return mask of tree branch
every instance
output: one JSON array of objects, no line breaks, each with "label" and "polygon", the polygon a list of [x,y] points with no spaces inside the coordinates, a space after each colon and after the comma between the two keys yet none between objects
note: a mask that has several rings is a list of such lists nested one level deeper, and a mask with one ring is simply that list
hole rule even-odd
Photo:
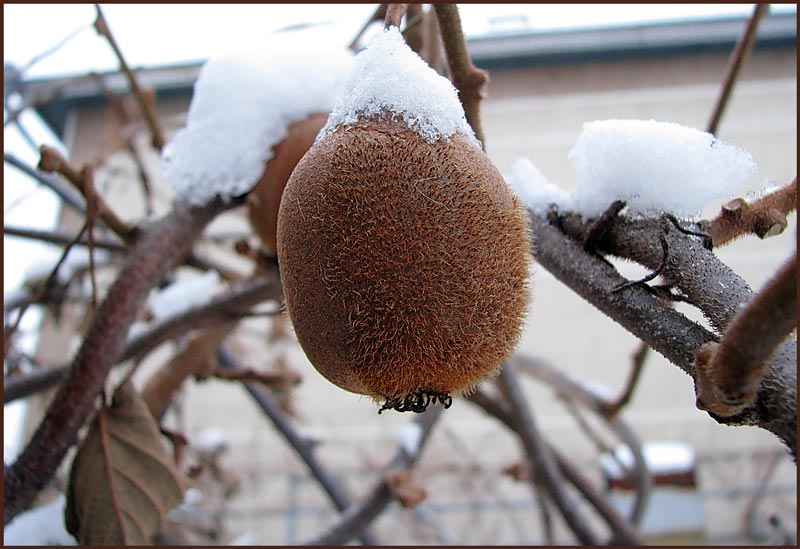
[{"label": "tree branch", "polygon": [[140,85],[135,75],[126,62],[123,55],[110,30],[99,5],[95,4],[97,15],[94,25],[98,33],[106,38],[120,63],[120,68],[127,78],[127,79],[152,136],[152,146],[161,152],[165,142],[163,135],[163,131],[160,125],[152,102],[148,100],[144,91]]},{"label": "tree branch", "polygon": [[762,17],[769,10],[769,4],[756,4],[752,14],[730,57],[719,95],[716,102],[707,126],[707,133],[716,134],[719,123],[724,113],[740,70],[755,41],[758,25]]},{"label": "tree branch", "polygon": [[[562,474],[583,496],[606,522],[613,532],[613,540],[620,544],[635,545],[642,545],[634,529],[580,471],[553,446],[549,445],[551,451]],[[631,522],[636,525],[642,518],[649,493],[650,478],[644,465],[639,441],[630,429],[618,419],[610,420],[611,426],[625,444],[629,445],[637,462],[637,496],[631,515]],[[531,373],[551,383],[557,391],[563,391],[562,381],[574,385],[569,393],[588,406],[599,403],[595,397],[570,381],[557,371],[546,367],[541,363],[519,355],[514,355],[511,360],[518,363]],[[519,426],[516,419],[506,406],[480,389],[466,398],[503,423],[519,436]],[[599,407],[595,405],[594,410],[599,413]],[[534,481],[534,490],[538,488]]]},{"label": "tree branch", "polygon": [[176,260],[181,260],[206,225],[218,214],[232,205],[217,200],[203,207],[191,208],[180,206],[144,231],[132,249],[129,258],[94,317],[81,346],[71,365],[67,378],[51,403],[42,421],[31,439],[14,464],[7,469],[4,484],[4,520],[6,525],[30,504],[37,493],[50,481],[68,450],[77,440],[78,431],[92,415],[109,370],[115,362],[125,342],[128,329],[151,288],[161,281]]},{"label": "tree branch", "polygon": [[611,418],[615,416],[630,402],[641,375],[647,357],[649,353],[650,347],[643,342],[640,342],[636,350],[633,354],[633,362],[630,373],[623,390],[618,398],[608,404],[603,412],[606,417]]},{"label": "tree branch", "polygon": [[30,166],[14,155],[4,151],[4,162],[8,163],[32,178],[39,183],[50,189],[66,203],[79,213],[85,213],[85,203],[81,195],[72,188],[67,185],[59,178],[37,170]]},{"label": "tree branch", "polygon": [[388,4],[385,17],[384,28],[387,29],[391,26],[395,26],[399,29],[402,19],[406,12],[409,4],[392,4]]},{"label": "tree branch", "polygon": [[[343,511],[349,508],[350,504],[346,495],[339,485],[316,459],[313,453],[312,443],[300,435],[282,412],[279,405],[275,403],[271,395],[256,383],[243,383],[244,387],[257,404],[309,469],[338,510]],[[234,355],[226,347],[220,347],[217,354],[221,369],[231,372],[240,372],[244,370]],[[354,532],[352,537],[360,536],[362,542],[366,545],[378,545],[374,536],[365,530],[368,525],[364,525],[358,532]]]},{"label": "tree branch", "polygon": [[415,453],[409,454],[404,447],[400,446],[383,476],[364,499],[359,504],[351,506],[344,512],[339,521],[326,532],[311,540],[304,543],[304,545],[343,545],[363,531],[391,502],[393,498],[388,477],[394,473],[411,469],[418,459],[433,427],[440,416],[443,407],[436,405],[428,407],[426,411],[421,413],[413,420],[421,429],[421,437]]},{"label": "tree branch", "polygon": [[[240,287],[209,302],[169,318],[153,326],[145,332],[129,340],[116,359],[117,364],[148,353],[167,340],[173,339],[190,330],[214,327],[239,318],[254,305],[268,299],[282,300],[282,291],[277,266],[274,266],[258,279],[246,283]],[[4,383],[4,403],[29,396],[33,393],[56,386],[69,370],[69,365],[47,368],[48,374],[31,373],[6,379]]]},{"label": "tree branch", "polygon": [[388,4],[383,3],[378,5],[378,6],[371,16],[366,20],[358,32],[347,47],[352,51],[357,51],[358,43],[370,25],[385,18]]},{"label": "tree branch", "polygon": [[[580,245],[589,226],[578,215],[550,216],[552,222],[533,212],[530,217],[536,257],[540,264],[574,291],[687,373],[695,378],[694,353],[704,344],[717,339],[715,335],[670,307],[645,288],[637,286],[618,293],[611,290],[623,280],[610,264],[595,255],[588,255]],[[664,277],[687,294],[688,300],[698,306],[721,333],[738,312],[741,305],[751,300],[752,292],[744,281],[701,244],[698,239],[677,230],[669,230],[662,220],[651,219],[631,220],[620,217],[597,244],[598,251],[633,260],[649,268],[655,268],[662,260],[660,241],[662,234],[669,242],[670,254],[663,273]],[[796,456],[796,341],[789,337],[770,358],[756,403],[739,415],[724,418],[711,414],[718,422],[735,425],[756,425],[776,434]]]},{"label": "tree branch", "polygon": [[[630,514],[630,522],[636,526],[641,522],[649,498],[651,485],[651,476],[644,459],[641,442],[631,428],[618,416],[608,415],[609,402],[575,381],[553,366],[541,360],[517,353],[510,358],[522,372],[530,375],[552,387],[559,396],[571,402],[576,402],[601,417],[622,443],[629,448],[634,458],[633,479],[636,491],[636,498]],[[593,503],[598,510],[617,531],[617,536],[624,535],[625,529],[619,523],[620,519],[613,516],[606,516],[603,510]],[[591,503],[598,498],[607,503],[600,495],[593,496],[582,489],[577,483],[576,486]],[[572,482],[573,472],[564,471],[565,476]],[[556,453],[560,467],[566,461]]]},{"label": "tree branch", "polygon": [[541,435],[521,389],[514,364],[508,361],[503,367],[496,381],[507,401],[519,435],[527,456],[533,476],[555,504],[571,530],[583,545],[599,545],[599,539],[591,530],[575,501],[566,491],[560,469],[554,459],[551,449]]},{"label": "tree branch", "polygon": [[699,349],[696,354],[698,369],[698,406],[724,416],[735,415],[753,403],[760,388],[767,359],[796,327],[797,278],[796,274],[797,260],[796,251],[780,268],[776,274],[733,320],[719,343],[710,342]]},{"label": "tree branch", "polygon": [[[31,239],[54,244],[63,245],[67,244],[73,241],[74,237],[62,231],[56,230],[51,230],[31,229],[5,225],[3,229],[4,235]],[[120,241],[95,237],[93,243],[94,247],[115,252],[127,252],[128,248],[125,244]],[[84,237],[74,243],[77,245],[88,246],[88,242]]]},{"label": "tree branch", "polygon": [[74,187],[80,191],[86,201],[94,200],[98,214],[106,226],[119,236],[127,243],[133,242],[137,235],[137,228],[132,226],[120,219],[102,198],[96,192],[91,181],[84,177],[84,172],[74,167],[55,149],[43,144],[40,148],[41,157],[38,168],[47,173],[58,173],[67,179]]},{"label": "tree branch", "polygon": [[478,140],[485,145],[485,139],[481,124],[480,111],[480,102],[485,94],[485,89],[488,82],[488,73],[474,66],[468,53],[459,15],[457,4],[436,3],[433,7],[437,16],[452,81],[459,92],[459,96],[465,111],[466,119],[472,128]]},{"label": "tree branch", "polygon": [[714,246],[721,246],[741,236],[748,234],[754,234],[763,239],[782,233],[788,225],[787,215],[796,209],[797,197],[797,185],[796,177],[791,183],[750,203],[741,198],[735,199],[723,205],[719,214],[714,220],[700,222],[700,226],[702,230],[710,235]]}]

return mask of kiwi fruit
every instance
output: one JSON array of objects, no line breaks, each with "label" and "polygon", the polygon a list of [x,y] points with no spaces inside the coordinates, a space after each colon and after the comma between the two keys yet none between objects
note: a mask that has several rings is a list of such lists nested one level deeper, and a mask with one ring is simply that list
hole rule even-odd
[{"label": "kiwi fruit", "polygon": [[281,196],[290,175],[297,163],[313,144],[317,135],[329,116],[324,113],[314,113],[289,125],[283,139],[272,147],[272,155],[265,165],[265,169],[252,191],[248,194],[247,203],[248,218],[251,226],[259,238],[263,248],[268,254],[275,254],[277,249],[277,220]]},{"label": "kiwi fruit", "polygon": [[466,136],[458,133],[429,142],[397,116],[373,115],[323,134],[300,161],[289,178],[280,203],[277,232],[278,258],[287,308],[298,339],[312,365],[331,382],[345,389],[384,401],[382,409],[422,411],[432,401],[449,405],[452,397],[470,392],[481,379],[494,374],[518,342],[528,304],[531,245],[525,211],[487,155]]}]

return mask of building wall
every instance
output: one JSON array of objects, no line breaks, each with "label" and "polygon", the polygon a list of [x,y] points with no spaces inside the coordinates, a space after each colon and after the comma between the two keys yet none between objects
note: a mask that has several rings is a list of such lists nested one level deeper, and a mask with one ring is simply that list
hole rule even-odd
[{"label": "building wall", "polygon": [[[727,60],[726,55],[705,55],[493,70],[483,112],[488,153],[504,173],[519,156],[531,159],[549,179],[568,188],[573,180],[567,155],[586,121],[610,118],[659,119],[704,129],[716,97]],[[289,447],[236,384],[210,381],[186,386],[180,423],[191,438],[213,429],[224,434],[231,448],[224,461],[240,474],[243,486],[228,510],[230,532],[252,531],[260,543],[300,542],[334,519],[329,506]],[[469,404],[459,400],[444,414],[416,474],[437,491],[430,497],[438,522],[457,533],[474,530],[462,543],[536,542],[538,533],[528,527],[530,506],[502,513],[504,506],[530,502],[530,489],[509,479],[500,471],[519,458],[518,442]],[[615,395],[622,389],[638,341],[538,267],[533,277],[533,301],[519,351],[545,358],[567,374]],[[303,434],[317,441],[316,454],[354,494],[364,493],[393,452],[397,430],[411,419],[405,414],[376,414],[376,405],[366,398],[344,392],[317,374],[295,343],[287,348],[290,363],[305,379],[294,395],[300,414],[294,423]],[[796,51],[776,50],[754,53],[744,69],[718,136],[751,152],[759,169],[743,191],[758,189],[767,178],[784,184],[796,175]],[[704,461],[706,470],[718,471],[716,456],[781,455],[782,448],[772,435],[758,429],[723,427],[696,409],[692,379],[658,355],[652,353],[632,403],[623,416],[643,441],[678,440],[692,445]],[[523,386],[546,437],[597,476],[596,451],[549,389],[541,384],[526,380]],[[795,246],[795,216],[785,234],[765,241],[748,237],[720,250],[718,254],[757,290]],[[739,535],[740,520],[730,521],[733,512],[743,517],[750,492],[757,485],[758,473],[737,477],[703,474],[699,487],[710,494],[732,484],[747,489],[740,498],[702,498],[706,532],[724,538]],[[99,175],[111,202],[124,217],[137,220],[144,210],[131,161],[113,154],[110,169]],[[77,113],[72,158],[79,163],[110,154],[108,118],[101,108]],[[269,320],[249,319],[241,328],[234,348],[247,366],[270,369],[276,352],[263,335]],[[444,530],[409,533],[382,520],[381,527],[389,542],[451,539]],[[176,100],[160,105],[170,132],[182,125],[187,102]],[[248,231],[242,217],[234,212],[213,223],[210,232]],[[147,157],[162,211],[166,211],[170,194],[158,175],[156,156]],[[796,532],[794,494],[771,500]],[[459,510],[458,502],[489,500],[484,520]],[[796,487],[796,470],[782,465],[771,483]],[[418,524],[424,519],[404,511],[393,512],[401,525]],[[643,269],[623,263],[619,269],[628,276],[641,276]],[[158,366],[154,360],[142,373]],[[712,216],[719,203],[706,210]]]}]

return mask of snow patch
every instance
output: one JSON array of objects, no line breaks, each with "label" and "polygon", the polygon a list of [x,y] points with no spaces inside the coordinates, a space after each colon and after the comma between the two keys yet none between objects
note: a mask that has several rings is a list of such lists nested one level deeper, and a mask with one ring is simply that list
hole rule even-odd
[{"label": "snow patch", "polygon": [[159,292],[152,295],[149,301],[149,305],[155,321],[158,322],[180,314],[192,308],[205,304],[219,292],[222,286],[219,274],[215,271],[208,271],[202,275],[191,279],[174,282]]},{"label": "snow patch", "polygon": [[[575,185],[569,192],[548,181],[528,159],[518,159],[505,179],[527,207],[542,215],[552,203],[562,210],[570,210],[591,218],[599,216],[616,200],[624,200],[632,216],[648,216],[669,213],[684,219],[696,219],[706,205],[719,198],[731,198],[756,168],[753,158],[748,152],[717,139],[713,135],[673,123],[636,120],[607,120],[585,123],[582,132],[568,156],[575,170]],[[759,197],[772,188],[766,185]]]},{"label": "snow patch", "polygon": [[529,208],[539,214],[545,214],[550,205],[555,205],[561,210],[571,209],[571,199],[567,192],[555,184],[548,181],[539,169],[528,158],[520,158],[513,163],[510,175],[505,176],[505,180],[521,201]]},{"label": "snow patch", "polygon": [[332,132],[338,127],[354,125],[359,119],[385,113],[400,118],[427,141],[433,142],[460,132],[480,147],[480,143],[467,122],[456,90],[450,82],[435,71],[407,46],[398,28],[390,27],[372,37],[366,48],[356,56],[344,85],[344,92],[331,114],[326,125],[320,133],[320,137]]},{"label": "snow patch", "polygon": [[209,60],[200,71],[189,110],[186,127],[178,131],[166,145],[162,154],[164,176],[176,193],[177,199],[193,205],[203,205],[218,196],[225,200],[244,194],[254,186],[272,155],[272,147],[283,139],[290,124],[318,112],[329,113],[342,89],[345,73],[353,58],[349,50],[335,48],[323,50],[289,51],[277,50],[268,55],[228,55]]},{"label": "snow patch", "polygon": [[[642,454],[648,469],[652,474],[660,474],[679,473],[692,470],[696,463],[696,456],[693,448],[688,444],[681,442],[660,441],[656,442],[649,442],[642,445]],[[608,475],[614,478],[621,478],[625,476],[625,472],[621,471],[617,460],[628,470],[634,469],[635,465],[633,453],[626,444],[618,444],[614,450],[615,459],[607,454],[601,454],[600,459],[601,465]]]},{"label": "snow patch", "polygon": [[681,218],[690,219],[699,216],[703,208],[714,199],[731,196],[757,168],[750,154],[734,146],[717,139],[711,134],[674,123],[636,120],[605,120],[585,123],[581,134],[569,155],[575,171],[576,183],[572,193],[575,209],[587,217],[599,216],[614,200],[620,199],[627,202],[630,213],[644,215],[670,212]]}]

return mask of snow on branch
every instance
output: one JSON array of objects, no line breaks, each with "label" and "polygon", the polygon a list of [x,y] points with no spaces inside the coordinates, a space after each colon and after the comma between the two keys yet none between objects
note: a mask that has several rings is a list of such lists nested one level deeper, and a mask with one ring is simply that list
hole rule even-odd
[{"label": "snow on branch", "polygon": [[209,60],[201,70],[189,110],[186,127],[178,131],[167,144],[162,155],[164,176],[176,193],[177,199],[192,205],[203,205],[219,195],[224,201],[245,194],[255,185],[272,155],[272,147],[282,140],[290,124],[314,113],[330,112],[341,90],[344,74],[352,59],[352,54],[343,48],[323,51],[273,52],[269,55],[228,55]]},{"label": "snow on branch", "polygon": [[649,120],[605,120],[586,123],[569,156],[575,170],[575,185],[569,193],[550,183],[532,165],[517,162],[507,179],[532,211],[543,213],[553,203],[561,210],[571,210],[588,218],[597,217],[615,200],[626,201],[630,214],[648,216],[669,212],[682,219],[697,218],[705,206],[715,199],[732,196],[755,170],[756,165],[748,152],[717,139],[711,134],[672,123]]}]

